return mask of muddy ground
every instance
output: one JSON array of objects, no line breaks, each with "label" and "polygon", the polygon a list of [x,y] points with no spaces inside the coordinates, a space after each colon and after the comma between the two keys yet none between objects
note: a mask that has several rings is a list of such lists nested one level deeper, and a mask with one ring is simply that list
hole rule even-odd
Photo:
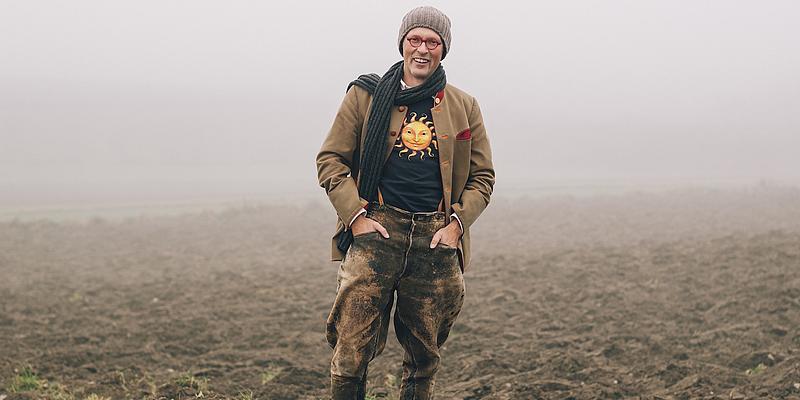
[{"label": "muddy ground", "polygon": [[[800,399],[800,189],[752,187],[738,190],[699,189],[593,197],[497,198],[473,228],[474,259],[466,275],[467,299],[445,349],[437,386],[439,399],[750,399]],[[332,208],[323,200],[298,205],[241,207],[221,211],[112,220],[97,218],[79,222],[7,221],[0,223],[0,399],[204,398],[317,399],[326,398],[330,352],[324,337],[324,323],[335,294],[337,264],[326,261],[334,220]],[[385,353],[371,365],[370,398],[395,396],[402,351],[391,332]]]}]

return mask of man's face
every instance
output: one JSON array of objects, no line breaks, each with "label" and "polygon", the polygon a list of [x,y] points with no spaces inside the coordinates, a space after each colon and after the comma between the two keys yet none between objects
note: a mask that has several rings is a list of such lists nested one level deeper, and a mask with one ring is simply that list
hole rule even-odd
[{"label": "man's face", "polygon": [[[444,49],[444,46],[438,34],[430,28],[418,27],[409,31],[403,40],[404,80],[408,86],[415,86],[420,84],[426,80],[437,68],[441,61]],[[409,42],[408,38],[417,38],[428,42],[415,47]],[[440,44],[435,49],[429,50],[426,44],[434,41]]]}]

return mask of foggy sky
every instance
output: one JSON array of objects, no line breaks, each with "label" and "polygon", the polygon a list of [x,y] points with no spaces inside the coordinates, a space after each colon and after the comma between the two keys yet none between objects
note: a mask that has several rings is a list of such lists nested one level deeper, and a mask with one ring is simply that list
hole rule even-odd
[{"label": "foggy sky", "polygon": [[[348,85],[359,73],[383,72],[401,57],[397,49],[397,31],[403,14],[421,2],[394,2],[118,1],[7,1],[0,8],[0,199],[44,203],[57,194],[64,199],[114,194],[114,199],[135,199],[144,191],[160,197],[183,192],[201,196],[226,194],[318,191],[314,159]],[[443,62],[449,82],[479,99],[493,149],[499,190],[547,181],[602,180],[658,181],[663,180],[800,180],[800,3],[793,1],[639,1],[429,2],[449,15],[453,23],[451,51]]]}]

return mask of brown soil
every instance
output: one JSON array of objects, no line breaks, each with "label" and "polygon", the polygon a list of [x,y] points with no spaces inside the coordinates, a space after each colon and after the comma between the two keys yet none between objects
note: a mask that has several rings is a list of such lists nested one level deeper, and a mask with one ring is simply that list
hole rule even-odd
[{"label": "brown soil", "polygon": [[[474,260],[466,275],[467,301],[445,349],[437,386],[439,399],[594,399],[800,398],[800,190],[757,187],[739,191],[694,190],[586,198],[566,197],[496,199],[474,227]],[[326,397],[330,351],[324,339],[324,322],[335,294],[337,264],[326,261],[334,217],[331,208],[322,201],[299,206],[250,207],[176,216],[145,217],[116,221],[97,219],[83,222],[15,221],[0,223],[0,398],[85,398],[92,394],[113,398],[197,398],[212,398],[317,399]],[[395,396],[402,348],[391,338],[384,354],[370,366],[372,397]],[[24,392],[15,381],[27,366],[48,386]]]}]

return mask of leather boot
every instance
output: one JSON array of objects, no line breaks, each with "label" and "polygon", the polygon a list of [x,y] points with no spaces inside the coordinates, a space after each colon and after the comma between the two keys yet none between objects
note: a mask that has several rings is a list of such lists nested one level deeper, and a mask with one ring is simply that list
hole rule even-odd
[{"label": "leather boot", "polygon": [[332,375],[331,380],[331,400],[365,400],[366,390],[366,383],[363,379],[347,377],[343,377]]},{"label": "leather boot", "polygon": [[433,379],[427,378],[419,378],[415,379],[406,380],[401,384],[400,395],[400,400],[428,400],[432,399],[434,382]]}]

